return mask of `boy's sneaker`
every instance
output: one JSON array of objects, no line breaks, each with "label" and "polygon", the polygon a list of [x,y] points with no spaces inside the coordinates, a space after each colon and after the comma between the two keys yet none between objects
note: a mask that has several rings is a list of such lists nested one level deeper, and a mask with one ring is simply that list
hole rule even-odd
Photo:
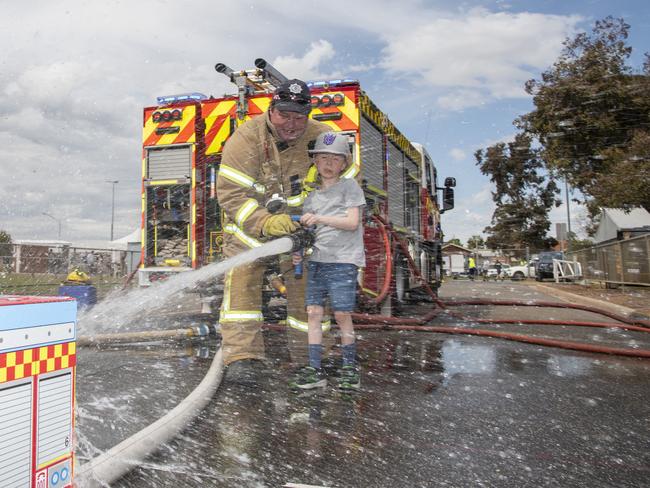
[{"label": "boy's sneaker", "polygon": [[338,387],[341,391],[359,390],[360,386],[360,372],[358,366],[354,365],[355,366],[350,365],[344,366],[339,370]]},{"label": "boy's sneaker", "polygon": [[342,363],[342,358],[339,356],[331,357],[333,356],[328,356],[322,360],[322,367],[325,371],[329,377],[338,377],[341,369]]},{"label": "boy's sneaker", "polygon": [[288,383],[291,388],[302,389],[310,389],[327,386],[327,376],[325,372],[322,368],[317,369],[310,366],[303,366],[297,371],[293,380]]}]

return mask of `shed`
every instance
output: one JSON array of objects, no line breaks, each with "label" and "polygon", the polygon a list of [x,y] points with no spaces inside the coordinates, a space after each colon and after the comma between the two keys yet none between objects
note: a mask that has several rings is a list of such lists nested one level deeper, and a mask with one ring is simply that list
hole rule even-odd
[{"label": "shed", "polygon": [[611,241],[622,240],[644,234],[650,233],[650,213],[643,208],[634,208],[629,210],[614,208],[602,208],[600,222],[594,237],[594,242],[597,244]]}]

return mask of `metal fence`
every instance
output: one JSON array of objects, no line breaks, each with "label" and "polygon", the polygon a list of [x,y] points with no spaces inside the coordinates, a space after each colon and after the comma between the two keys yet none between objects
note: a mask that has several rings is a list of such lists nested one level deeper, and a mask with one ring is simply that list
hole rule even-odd
[{"label": "metal fence", "polygon": [[73,247],[65,245],[4,244],[0,245],[0,294],[19,295],[42,295],[53,296],[59,294],[61,285],[65,283],[68,273],[75,269],[88,273],[100,299],[112,290],[123,288],[127,282],[126,278],[139,266],[140,251],[132,251]]},{"label": "metal fence", "polygon": [[577,260],[582,266],[583,277],[588,280],[608,283],[650,286],[650,234],[636,237],[607,244],[597,245],[590,248],[568,253],[568,260]]},{"label": "metal fence", "polygon": [[75,269],[83,271],[92,276],[110,276],[115,278],[125,276],[138,267],[140,259],[140,251],[84,248],[52,245],[0,244],[0,272],[22,274],[49,274],[53,275],[66,274]]}]

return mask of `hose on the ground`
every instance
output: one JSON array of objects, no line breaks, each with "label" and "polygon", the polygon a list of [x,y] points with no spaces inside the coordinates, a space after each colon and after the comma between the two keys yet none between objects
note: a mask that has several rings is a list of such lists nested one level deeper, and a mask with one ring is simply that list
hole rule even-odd
[{"label": "hose on the ground", "polygon": [[177,329],[148,331],[128,332],[105,334],[95,334],[79,336],[76,341],[78,346],[85,346],[100,345],[114,343],[120,343],[167,339],[185,338],[192,337],[204,337],[210,334],[210,328],[205,325],[201,326]]},{"label": "hose on the ground", "polygon": [[167,414],[150,425],[117,445],[86,463],[81,465],[77,471],[75,480],[76,486],[87,488],[99,488],[108,486],[130,471],[161,445],[176,436],[210,401],[221,381],[223,369],[222,351],[220,347],[216,354],[207,373],[201,382],[186,398]]},{"label": "hose on the ground", "polygon": [[[415,330],[433,332],[487,336],[533,344],[590,352],[637,357],[650,357],[650,350],[617,348],[574,342],[540,338],[526,335],[495,331],[462,327],[434,327],[425,325],[442,312],[466,322],[497,324],[519,324],[552,325],[596,327],[613,327],[641,332],[650,332],[650,321],[637,318],[630,318],[593,307],[544,301],[504,301],[480,300],[442,301],[428,284],[417,268],[403,240],[387,221],[379,216],[374,218],[396,240],[408,262],[411,271],[420,282],[438,308],[421,317],[409,318],[400,318],[370,314],[353,313],[351,318],[362,328],[380,328],[396,330]],[[618,321],[623,324],[553,320],[521,320],[477,319],[449,310],[449,308],[463,305],[494,305],[548,307],[580,310],[602,315]]]}]

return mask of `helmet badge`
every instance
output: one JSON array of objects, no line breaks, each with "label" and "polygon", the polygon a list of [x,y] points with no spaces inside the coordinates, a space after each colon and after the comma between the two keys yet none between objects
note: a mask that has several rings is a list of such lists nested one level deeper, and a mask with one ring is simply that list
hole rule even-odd
[{"label": "helmet badge", "polygon": [[336,138],[336,136],[337,135],[329,133],[331,134],[326,134],[323,138],[323,142],[324,144],[329,146],[329,145],[333,144]]}]

